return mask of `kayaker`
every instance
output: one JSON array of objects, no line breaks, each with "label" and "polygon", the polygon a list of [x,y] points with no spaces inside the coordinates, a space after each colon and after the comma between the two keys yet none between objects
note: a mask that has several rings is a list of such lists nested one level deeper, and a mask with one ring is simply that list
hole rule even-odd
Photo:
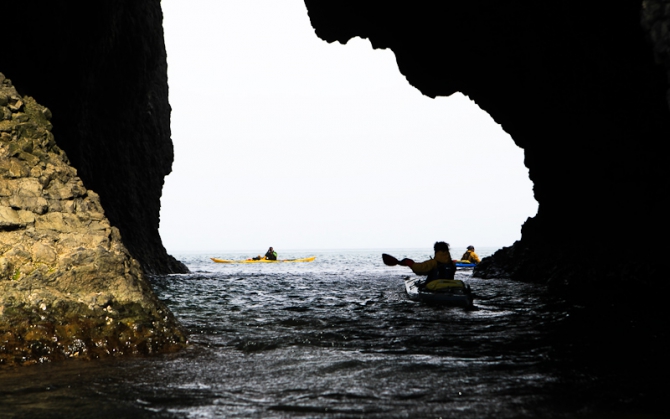
[{"label": "kayaker", "polygon": [[265,255],[265,259],[268,260],[277,260],[277,251],[276,253],[273,249],[273,247],[269,247],[269,248]]},{"label": "kayaker", "polygon": [[478,255],[475,252],[475,248],[471,245],[469,246],[468,246],[466,251],[463,255],[461,259],[463,261],[467,261],[468,263],[472,263],[476,264],[480,263],[480,259]]},{"label": "kayaker", "polygon": [[268,251],[266,253],[262,258],[259,254],[259,256],[251,258],[250,260],[262,260],[260,259],[269,260],[277,260],[277,252],[273,251],[273,247],[269,247]]},{"label": "kayaker", "polygon": [[420,275],[425,275],[428,276],[424,285],[426,285],[430,282],[437,279],[454,279],[456,267],[450,253],[449,244],[445,242],[436,242],[434,245],[435,257],[426,261],[417,263],[410,259],[405,258],[399,262],[400,265],[410,267],[415,274]]}]

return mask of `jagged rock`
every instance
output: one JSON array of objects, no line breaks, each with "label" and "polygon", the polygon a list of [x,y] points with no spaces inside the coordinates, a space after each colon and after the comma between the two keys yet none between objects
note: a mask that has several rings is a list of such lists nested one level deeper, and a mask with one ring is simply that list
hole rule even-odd
[{"label": "jagged rock", "polygon": [[63,152],[55,143],[48,118],[51,113],[29,97],[21,98],[8,80],[0,73],[0,115],[12,114],[0,122],[0,235],[0,364],[22,364],[74,357],[94,358],[104,356],[143,354],[177,349],[185,344],[185,335],[169,311],[153,294],[139,264],[124,247],[118,229],[110,225],[101,206],[99,196],[85,187]]}]

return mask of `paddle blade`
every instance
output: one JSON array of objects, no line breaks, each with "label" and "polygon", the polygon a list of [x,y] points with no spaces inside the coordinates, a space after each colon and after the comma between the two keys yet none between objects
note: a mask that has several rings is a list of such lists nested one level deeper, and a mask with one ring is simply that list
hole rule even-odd
[{"label": "paddle blade", "polygon": [[390,255],[386,254],[382,254],[382,258],[385,265],[390,266],[394,266],[398,264],[398,260],[394,257]]}]

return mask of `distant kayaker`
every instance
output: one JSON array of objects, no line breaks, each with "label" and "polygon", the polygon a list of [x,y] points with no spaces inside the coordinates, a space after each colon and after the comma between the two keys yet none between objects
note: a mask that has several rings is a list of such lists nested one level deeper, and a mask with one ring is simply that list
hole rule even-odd
[{"label": "distant kayaker", "polygon": [[277,252],[274,251],[273,247],[269,247],[269,248],[265,255],[265,259],[268,260],[277,260]]},{"label": "distant kayaker", "polygon": [[449,244],[445,242],[436,242],[434,245],[435,257],[426,261],[417,263],[410,259],[405,258],[399,262],[400,265],[410,267],[415,274],[420,275],[426,275],[427,277],[425,284],[438,279],[454,279],[456,267],[450,253]]},{"label": "distant kayaker", "polygon": [[468,263],[472,263],[476,264],[480,263],[480,259],[478,255],[475,252],[475,248],[471,245],[469,246],[468,246],[466,251],[463,255],[461,259],[463,261],[467,261]]}]

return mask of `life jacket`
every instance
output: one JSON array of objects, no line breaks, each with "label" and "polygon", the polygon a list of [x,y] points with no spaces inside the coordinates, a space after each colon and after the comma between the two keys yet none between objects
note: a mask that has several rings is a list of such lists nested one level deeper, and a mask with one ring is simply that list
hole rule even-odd
[{"label": "life jacket", "polygon": [[446,263],[437,262],[437,266],[429,272],[427,276],[426,283],[438,279],[454,279],[456,269],[453,261],[450,261]]}]

